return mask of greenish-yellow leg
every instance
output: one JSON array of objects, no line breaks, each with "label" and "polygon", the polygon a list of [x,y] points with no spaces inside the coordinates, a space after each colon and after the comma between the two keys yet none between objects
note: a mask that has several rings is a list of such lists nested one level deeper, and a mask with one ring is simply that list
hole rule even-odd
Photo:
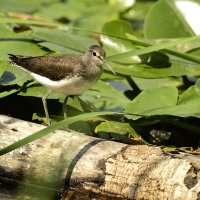
[{"label": "greenish-yellow leg", "polygon": [[47,106],[47,101],[46,101],[48,97],[52,92],[53,91],[49,90],[42,99],[44,109],[47,122],[46,120],[46,124],[49,126],[50,126],[50,120]]},{"label": "greenish-yellow leg", "polygon": [[64,120],[65,119],[67,119],[67,104],[68,96],[66,96],[62,105],[63,105]]}]

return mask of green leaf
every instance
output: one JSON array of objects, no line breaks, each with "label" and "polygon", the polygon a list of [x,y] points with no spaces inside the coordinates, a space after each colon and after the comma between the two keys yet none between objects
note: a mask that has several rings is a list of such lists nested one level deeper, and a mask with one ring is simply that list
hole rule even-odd
[{"label": "green leaf", "polygon": [[19,89],[10,89],[12,90],[0,92],[0,98],[3,98],[12,94],[17,93],[15,92],[19,91]]},{"label": "green leaf", "polygon": [[180,78],[174,77],[169,77],[157,78],[151,79],[136,77],[132,77],[132,78],[136,84],[139,88],[141,90],[154,88],[161,87],[166,87],[173,86],[178,87],[183,85],[183,82],[181,76]]},{"label": "green leaf", "polygon": [[0,24],[0,28],[1,30],[0,34],[0,38],[6,38],[15,37],[16,35],[13,31],[8,25],[4,24]]},{"label": "green leaf", "polygon": [[192,86],[183,92],[180,96],[178,101],[177,108],[172,111],[172,115],[175,115],[183,117],[193,116],[196,117],[200,117],[200,96],[196,93],[194,84],[193,86]]},{"label": "green leaf", "polygon": [[0,19],[0,23],[3,24],[7,23],[16,24],[14,23],[25,24],[35,25],[42,26],[58,27],[62,28],[60,27],[64,28],[66,26],[61,25],[63,24],[52,22],[46,22],[39,20],[22,19],[19,19],[7,17],[3,17],[1,18]]},{"label": "green leaf", "polygon": [[147,89],[143,91],[132,101],[127,105],[125,109],[125,113],[129,114],[133,114],[134,115],[129,117],[132,119],[137,119],[144,116],[149,116],[159,114],[165,114],[166,107],[167,108],[172,107],[176,105],[178,96],[178,92],[177,88],[173,87],[163,87],[159,88]]},{"label": "green leaf", "polygon": [[34,11],[40,7],[40,4],[43,2],[40,0],[33,0],[29,1],[23,0],[18,1],[8,0],[1,0],[0,3],[0,11],[3,12],[9,12],[7,11],[12,12],[10,11],[15,12],[28,12],[30,13]]},{"label": "green leaf", "polygon": [[99,125],[96,127],[95,131],[97,134],[102,132],[111,133],[109,134],[113,133],[121,135],[127,135],[127,134],[131,135],[135,137],[137,136],[137,134],[133,128],[131,127],[129,123],[125,123],[113,121],[107,121],[103,122]]},{"label": "green leaf", "polygon": [[200,79],[197,79],[196,83],[195,84],[195,89],[198,95],[200,96]]},{"label": "green leaf", "polygon": [[39,55],[43,55],[47,53],[47,52],[42,50],[38,45],[34,43],[29,40],[23,39],[24,38],[20,39],[14,38],[16,39],[8,38],[6,39],[2,39],[0,42],[0,47],[1,51],[0,52],[0,56],[7,58],[8,56],[7,54],[21,55],[34,56]]},{"label": "green leaf", "polygon": [[38,45],[33,42],[32,32],[31,31],[27,31],[19,33],[15,33],[11,28],[4,24],[0,24],[0,30],[1,28],[0,37],[0,47],[1,51],[0,52],[0,56],[4,58],[8,58],[8,55],[6,54],[25,55],[42,55],[46,54],[46,51],[43,51]]},{"label": "green leaf", "polygon": [[196,76],[200,75],[200,65],[195,65],[191,63],[185,63],[181,62],[171,61],[171,66],[167,68],[157,69],[159,68],[154,68],[147,66],[143,64],[127,65],[123,65],[115,63],[112,64],[112,69],[113,67],[114,71],[120,74],[133,76],[137,77],[148,78],[159,78],[173,76],[181,76],[185,75],[192,76]]},{"label": "green leaf", "polygon": [[3,59],[0,59],[0,79],[1,81],[1,77],[5,70],[6,70],[7,66],[7,61]]},{"label": "green leaf", "polygon": [[[108,56],[108,60],[109,59],[113,56],[110,55],[116,56],[114,55],[116,54],[120,56],[123,53],[121,52],[126,52],[132,50],[136,48],[132,43],[131,41],[128,41],[128,39],[126,35],[127,33],[132,34],[133,34],[133,31],[131,26],[128,22],[121,20],[114,20],[112,21],[106,22],[103,27],[102,30],[103,35],[101,36],[101,40],[102,40],[104,48]],[[119,61],[122,61],[120,62],[129,63],[138,62],[138,57],[136,56],[137,57],[132,57],[128,59],[127,58]],[[117,38],[119,37],[127,39],[127,41],[123,39]],[[111,34],[112,36],[112,37],[110,36]]]},{"label": "green leaf", "polygon": [[73,19],[74,17],[78,17],[77,12],[76,14],[77,7],[76,9],[68,8],[70,7],[69,3],[67,4],[62,2],[58,2],[50,5],[48,7],[46,6],[42,8],[37,12],[37,16],[41,17],[42,18],[51,19],[55,19],[66,18]]},{"label": "green leaf", "polygon": [[[131,51],[114,55],[113,56],[109,56],[109,60],[120,61],[124,58],[130,59],[128,58],[130,57],[137,56],[153,52],[153,51],[157,51],[171,47],[175,46],[176,45],[200,39],[200,36],[193,36],[195,37],[191,37],[180,39],[175,40],[177,41],[164,42],[160,44],[156,45],[154,45],[147,47],[136,50]],[[126,36],[131,40],[132,38],[134,42],[135,41],[135,37],[132,35],[127,33]]]},{"label": "green leaf", "polygon": [[47,7],[45,6],[37,12],[37,16],[39,16],[43,18],[54,19],[60,19],[65,18],[69,20],[74,20],[78,18],[82,18],[79,16],[86,16],[89,14],[90,14],[95,11],[94,9],[102,4],[102,1],[100,0],[101,1],[98,0],[94,2],[93,1],[89,1],[83,0],[85,1],[75,0],[69,0],[67,1],[59,2],[52,4]]},{"label": "green leaf", "polygon": [[[188,60],[193,62],[200,63],[200,59],[196,56],[191,55],[183,53],[166,48],[167,47],[171,47],[175,45],[191,41],[199,40],[200,36],[196,36],[187,38],[180,39],[176,41],[161,43],[163,44],[153,45],[150,43],[141,41],[134,37],[133,31],[130,25],[130,24],[125,21],[119,20],[114,20],[104,24],[104,26],[102,30],[102,40],[104,45],[104,49],[105,49],[108,55],[107,58],[108,60],[117,61],[124,64],[140,63],[140,58],[137,56],[141,55],[155,51],[159,50],[165,53],[167,53],[174,56]],[[146,47],[144,48],[140,49],[142,48],[140,47]]]},{"label": "green leaf", "polygon": [[[142,91],[134,100],[127,105],[125,112],[127,113],[127,117],[134,120],[145,116],[162,115],[171,115],[181,117],[190,117],[192,116],[200,118],[200,96],[196,93],[195,88],[195,86],[192,86],[189,88],[181,94],[179,98],[178,97],[177,89],[172,87],[160,88],[155,88]],[[133,114],[131,115],[128,114]]]},{"label": "green leaf", "polygon": [[104,23],[112,19],[116,19],[118,17],[118,13],[122,8],[122,2],[121,5],[117,4],[113,4],[111,7],[106,1],[98,0],[94,1],[88,0],[90,1],[83,0],[85,1],[75,0],[69,0],[65,2],[60,2],[56,4],[52,4],[51,6],[47,7],[45,7],[38,12],[37,14],[38,16],[57,20],[59,19],[67,21],[68,19],[74,26],[79,27],[86,28],[90,30],[96,31],[98,30],[99,31]]},{"label": "green leaf", "polygon": [[[97,43],[94,39],[78,35],[72,34],[68,32],[61,30],[51,30],[43,28],[34,28],[33,36],[37,39],[41,40],[46,41],[45,43],[43,42],[40,43],[41,46],[44,46],[50,48],[51,50],[63,53],[76,53],[84,52],[87,47],[94,44],[98,44]],[[60,46],[60,50],[59,48]]]},{"label": "green leaf", "polygon": [[152,1],[135,1],[134,5],[132,6],[128,9],[127,9],[125,13],[123,13],[123,17],[129,21],[133,24],[134,28],[141,29],[142,29],[143,22],[147,14],[147,13],[152,5],[156,2]]},{"label": "green leaf", "polygon": [[197,19],[199,18],[200,7],[200,3],[198,1],[192,0],[188,1],[172,0],[161,0],[157,2],[156,2],[149,12],[147,17],[146,17],[144,29],[145,36],[147,39],[164,38],[169,38],[186,37],[200,34],[199,24]]},{"label": "green leaf", "polygon": [[0,85],[12,85],[16,84],[20,86],[24,85],[24,83],[33,79],[28,73],[19,68],[15,66],[8,65],[7,68],[7,69],[2,76],[0,81]]},{"label": "green leaf", "polygon": [[135,0],[122,0],[124,1],[120,0],[110,0],[108,1],[110,5],[110,6],[117,5],[118,6],[120,11],[125,10],[123,9],[128,9],[129,8],[135,4]]},{"label": "green leaf", "polygon": [[129,101],[129,99],[120,91],[114,88],[113,87],[109,82],[104,82],[100,80],[89,90],[85,92],[81,98],[86,101],[88,101],[91,103],[93,103],[96,108],[106,109],[110,109],[123,108]]},{"label": "green leaf", "polygon": [[177,106],[173,107],[172,109],[166,110],[166,112],[168,115],[172,115],[182,117],[191,117],[191,116],[200,118],[200,96],[196,93],[195,88],[195,86],[192,86],[189,88],[181,94],[178,101]]},{"label": "green leaf", "polygon": [[44,47],[48,49],[57,53],[62,54],[62,53],[65,54],[77,54],[78,52],[77,50],[73,50],[69,48],[62,46],[58,44],[56,44],[49,42],[41,42],[38,44],[42,47]]},{"label": "green leaf", "polygon": [[[18,94],[21,96],[29,96],[42,98],[47,92],[47,88],[39,84],[39,83],[34,82],[30,85],[29,85],[25,88]],[[48,99],[58,99],[64,96],[63,94],[57,93],[51,93],[53,94],[49,95]]]}]

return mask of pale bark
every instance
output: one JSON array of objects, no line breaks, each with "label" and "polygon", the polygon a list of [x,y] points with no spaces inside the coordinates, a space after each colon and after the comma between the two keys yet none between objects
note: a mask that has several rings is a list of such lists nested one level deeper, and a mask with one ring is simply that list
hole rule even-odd
[{"label": "pale bark", "polygon": [[[159,147],[143,145],[128,145],[86,136],[82,134],[71,131],[57,131],[0,157],[0,199],[60,199],[63,194],[68,189],[75,190],[74,196],[79,195],[79,199],[86,199],[86,196],[98,199],[162,199],[183,200],[200,199],[200,157],[183,153],[177,154],[171,154],[163,152]],[[44,126],[4,116],[0,116],[0,149],[45,127]],[[62,200],[66,197],[62,196]],[[67,196],[69,197],[69,191]]]}]

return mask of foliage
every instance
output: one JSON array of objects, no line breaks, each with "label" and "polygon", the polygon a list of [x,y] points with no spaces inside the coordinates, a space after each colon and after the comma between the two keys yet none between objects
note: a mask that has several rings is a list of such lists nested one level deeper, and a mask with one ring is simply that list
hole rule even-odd
[{"label": "foliage", "polygon": [[[102,44],[107,54],[107,60],[118,75],[115,76],[105,69],[100,81],[92,88],[79,97],[71,98],[68,104],[69,119],[63,121],[61,104],[65,97],[61,94],[53,94],[49,97],[48,106],[53,123],[51,127],[44,129],[40,136],[64,126],[92,135],[96,134],[103,137],[107,134],[114,139],[131,143],[139,140],[144,142],[141,137],[147,141],[162,145],[187,146],[198,147],[200,129],[199,125],[200,117],[200,85],[197,79],[200,74],[199,46],[200,42],[200,27],[198,18],[200,5],[197,1],[191,0],[186,1],[174,0],[144,1],[98,0],[99,1],[86,0],[82,1],[76,0],[61,1],[57,0],[31,0],[31,7],[25,0],[15,1],[5,0],[0,0],[0,16],[0,99],[1,114],[7,114],[23,119],[44,122],[44,114],[40,98],[46,93],[46,88],[38,84],[25,72],[7,63],[9,54],[27,55],[64,54],[78,54],[84,52],[86,48],[92,44]],[[171,138],[155,140],[154,136],[170,131]],[[37,138],[33,137],[19,143],[10,149],[16,148]],[[184,143],[180,140],[192,136],[196,142]],[[183,135],[173,140],[177,132]]]}]

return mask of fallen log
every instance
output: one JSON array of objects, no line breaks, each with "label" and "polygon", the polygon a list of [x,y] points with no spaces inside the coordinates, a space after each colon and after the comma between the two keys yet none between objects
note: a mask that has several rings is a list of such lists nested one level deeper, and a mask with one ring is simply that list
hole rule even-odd
[{"label": "fallen log", "polygon": [[[73,195],[73,199],[149,199],[172,199],[183,200],[200,199],[200,156],[196,156],[184,153],[174,154],[163,152],[159,147],[144,145],[129,145],[87,136],[73,131],[66,131],[58,130],[0,157],[0,199],[49,199],[70,199]],[[5,147],[35,132],[44,128],[44,126],[1,115],[0,116],[0,148]]]}]

